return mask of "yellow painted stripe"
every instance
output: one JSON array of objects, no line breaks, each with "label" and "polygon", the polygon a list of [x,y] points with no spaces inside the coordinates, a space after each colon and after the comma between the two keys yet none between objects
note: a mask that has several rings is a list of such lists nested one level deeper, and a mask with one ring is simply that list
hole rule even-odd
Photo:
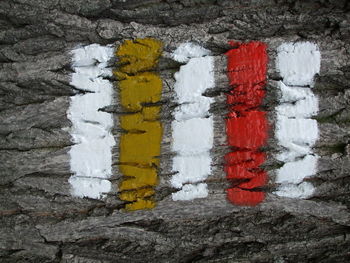
[{"label": "yellow painted stripe", "polygon": [[116,53],[118,57],[120,62],[119,71],[123,73],[134,74],[141,72],[149,71],[153,70],[156,66],[158,62],[158,58],[160,57],[162,50],[162,45],[160,41],[150,38],[146,38],[146,39],[126,40],[118,49]]},{"label": "yellow painted stripe", "polygon": [[162,134],[162,124],[158,121],[159,117],[160,107],[153,105],[161,100],[162,82],[160,78],[156,73],[150,71],[155,69],[158,63],[158,59],[162,50],[162,43],[154,39],[137,39],[133,41],[127,39],[118,49],[116,53],[119,59],[119,65],[115,75],[119,81],[120,102],[122,106],[129,114],[121,116],[120,121],[121,128],[126,131],[121,135],[120,142],[120,171],[123,175],[123,179],[119,186],[120,193],[119,197],[121,200],[131,202],[126,205],[126,210],[136,210],[153,208],[155,204],[153,197],[155,193],[153,188],[158,184],[157,171],[159,164],[160,146]]}]

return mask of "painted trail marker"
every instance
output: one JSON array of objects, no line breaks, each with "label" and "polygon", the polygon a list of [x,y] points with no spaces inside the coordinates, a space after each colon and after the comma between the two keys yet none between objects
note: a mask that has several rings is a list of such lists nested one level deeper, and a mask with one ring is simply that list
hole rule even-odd
[{"label": "painted trail marker", "polygon": [[309,42],[300,42],[296,43],[285,43],[279,46],[276,64],[278,70],[283,80],[279,82],[280,95],[280,104],[276,109],[277,115],[276,136],[280,145],[284,148],[283,152],[277,155],[277,159],[286,163],[277,171],[276,183],[281,184],[275,193],[280,196],[295,198],[308,198],[314,191],[314,186],[309,182],[303,180],[316,174],[317,166],[317,154],[313,153],[312,148],[318,138],[318,130],[317,121],[310,118],[317,114],[318,110],[318,99],[313,93],[311,89],[314,83],[314,75],[319,73],[321,56],[319,51],[317,45]]},{"label": "painted trail marker", "polygon": [[180,104],[175,110],[174,115],[175,119],[172,124],[172,150],[177,154],[173,159],[172,171],[177,172],[171,179],[171,185],[180,190],[172,195],[173,201],[182,200],[192,200],[196,198],[203,198],[208,196],[207,184],[202,182],[211,174],[211,158],[209,152],[213,145],[213,120],[209,113],[210,105],[214,100],[202,95],[206,90],[214,87],[214,64],[213,57],[209,56],[210,51],[191,43],[184,43],[177,48],[173,54],[173,58],[181,62],[186,62],[175,75],[175,84],[176,102]]},{"label": "painted trail marker", "polygon": [[159,165],[160,145],[162,136],[162,125],[158,120],[160,108],[156,103],[160,101],[162,88],[162,82],[158,74],[152,71],[157,65],[159,57],[162,51],[162,44],[158,41],[154,39],[137,39],[133,41],[127,40],[115,51],[120,63],[115,74],[119,81],[120,99],[122,107],[129,113],[120,117],[120,122],[121,128],[125,131],[120,138],[120,150],[119,169],[124,178],[119,187],[119,198],[130,203],[126,204],[126,210],[136,210],[153,208],[155,204],[153,197],[155,193],[154,188],[158,184],[157,168]]},{"label": "painted trail marker", "polygon": [[[162,52],[162,43],[152,38],[125,40],[114,53],[114,48],[95,44],[73,49],[73,63],[72,86],[87,93],[74,95],[67,113],[72,123],[71,133],[74,143],[70,151],[72,176],[69,180],[72,187],[72,194],[79,197],[102,198],[111,190],[112,160],[111,148],[116,144],[111,133],[114,124],[112,114],[99,110],[112,104],[113,86],[105,77],[113,74],[107,63],[115,54],[119,60],[114,74],[118,82],[117,86],[121,106],[125,114],[120,116],[119,170],[123,177],[118,189],[120,199],[126,202],[126,210],[152,209],[156,204],[154,197],[158,179],[159,158],[161,151],[162,125],[159,120],[162,80],[155,70]],[[231,184],[227,192],[227,199],[235,205],[256,205],[264,200],[265,194],[262,189],[268,181],[267,172],[260,168],[266,160],[266,155],[260,148],[266,144],[268,133],[268,123],[265,112],[259,108],[265,96],[267,61],[266,45],[261,42],[229,42],[234,47],[227,52],[227,76],[231,89],[226,98],[229,114],[225,117],[227,141],[232,151],[224,156],[226,178]],[[309,42],[283,43],[277,50],[276,66],[283,80],[279,82],[279,104],[276,108],[277,118],[275,135],[282,150],[276,157],[285,164],[277,170],[276,182],[279,186],[275,194],[291,198],[306,198],[313,194],[314,186],[305,180],[316,173],[318,156],[311,150],[319,136],[317,121],[311,118],[318,113],[318,100],[312,91],[314,75],[320,72],[320,52],[315,44]],[[171,195],[173,201],[187,201],[208,196],[208,187],[206,181],[212,172],[212,158],[209,151],[213,148],[214,132],[213,117],[209,111],[214,99],[203,95],[209,89],[215,88],[214,69],[214,58],[209,50],[192,43],[182,43],[172,54],[173,60],[184,63],[174,75],[175,81],[174,90],[175,100],[178,104],[173,113],[171,149],[176,155],[172,161],[172,169],[174,173],[170,179],[170,183],[177,191]]]},{"label": "painted trail marker", "polygon": [[70,107],[67,112],[68,118],[72,121],[71,135],[75,144],[71,147],[70,153],[70,164],[73,175],[69,180],[72,187],[72,194],[80,197],[101,198],[106,193],[111,190],[111,183],[108,179],[112,174],[111,168],[112,158],[111,150],[115,143],[111,130],[113,127],[113,119],[112,114],[100,111],[99,109],[112,104],[113,85],[108,81],[102,77],[112,75],[111,69],[106,68],[107,62],[113,55],[113,48],[109,47],[93,44],[91,45],[77,48],[72,51],[73,57],[73,68],[75,72],[72,75],[72,79],[71,84],[80,90],[89,92],[88,93],[74,95],[71,99]]},{"label": "painted trail marker", "polygon": [[265,95],[266,71],[267,63],[266,44],[259,42],[242,43],[230,42],[235,48],[226,53],[228,61],[227,67],[229,83],[232,89],[227,96],[227,102],[230,112],[227,117],[226,124],[226,131],[229,144],[233,150],[225,156],[225,164],[226,178],[231,182],[232,187],[227,190],[227,196],[230,201],[237,205],[255,205],[263,201],[265,193],[256,189],[265,185],[267,181],[267,174],[259,166],[264,163],[266,157],[264,152],[260,152],[259,148],[266,144],[268,123],[264,112],[258,109]]}]

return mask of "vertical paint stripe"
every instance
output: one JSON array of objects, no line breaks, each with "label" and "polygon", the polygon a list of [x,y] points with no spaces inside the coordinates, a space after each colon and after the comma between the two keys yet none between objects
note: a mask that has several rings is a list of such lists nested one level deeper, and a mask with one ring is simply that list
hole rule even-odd
[{"label": "vertical paint stripe", "polygon": [[295,198],[306,198],[313,194],[314,188],[312,184],[303,180],[309,177],[316,173],[318,155],[313,153],[312,148],[318,138],[318,132],[317,121],[310,118],[318,113],[318,99],[313,93],[310,87],[312,87],[314,75],[320,72],[320,52],[315,44],[308,42],[300,42],[298,43],[284,43],[277,49],[278,53],[276,63],[277,68],[283,80],[279,82],[278,86],[280,93],[280,104],[276,109],[277,116],[276,133],[276,137],[279,143],[283,148],[282,152],[277,155],[277,159],[285,163],[277,172],[276,183],[280,184],[277,191],[275,193],[280,196]]},{"label": "vertical paint stripe", "polygon": [[69,118],[72,122],[71,135],[75,144],[71,148],[70,153],[70,162],[71,170],[74,174],[69,180],[72,187],[72,194],[81,197],[100,198],[111,189],[111,183],[108,179],[112,173],[111,169],[112,157],[111,150],[115,143],[111,130],[113,126],[113,115],[99,110],[112,103],[113,85],[107,80],[102,77],[112,75],[111,70],[106,68],[108,60],[113,56],[113,48],[93,44],[88,46],[78,48],[72,51],[73,57],[73,71],[71,85],[75,86],[78,90],[86,91],[86,94],[78,94],[72,97],[70,107],[67,113]]},{"label": "vertical paint stripe", "polygon": [[265,95],[266,71],[267,63],[266,44],[259,42],[242,43],[232,42],[230,44],[235,48],[226,53],[228,61],[227,67],[229,83],[232,88],[227,95],[227,102],[230,112],[227,117],[226,122],[226,131],[228,140],[228,144],[232,147],[232,151],[225,156],[225,169],[227,178],[231,183],[232,187],[227,190],[227,196],[230,201],[237,205],[256,205],[264,200],[265,194],[258,189],[265,185],[267,180],[267,173],[259,166],[265,162],[266,154],[258,149],[266,143],[268,125],[265,113],[258,109]]},{"label": "vertical paint stripe", "polygon": [[210,105],[214,100],[202,95],[206,90],[214,87],[213,57],[208,56],[209,51],[197,45],[190,43],[184,43],[177,48],[173,54],[173,58],[180,62],[186,62],[175,75],[176,83],[175,82],[176,101],[179,105],[175,110],[174,115],[175,119],[172,124],[173,137],[172,150],[178,155],[174,156],[172,170],[177,173],[172,177],[171,182],[172,186],[180,190],[172,194],[173,200],[191,200],[197,198],[203,198],[208,196],[207,184],[202,182],[209,176],[211,169],[211,158],[209,152],[213,145],[213,120],[209,113]]},{"label": "vertical paint stripe", "polygon": [[119,59],[119,66],[115,74],[119,81],[120,102],[122,107],[128,113],[120,117],[120,126],[125,132],[121,134],[120,143],[120,152],[119,169],[123,176],[123,180],[119,186],[119,196],[121,200],[129,202],[126,206],[126,210],[132,210],[149,209],[155,207],[155,202],[153,197],[155,193],[154,188],[158,183],[157,172],[159,164],[160,147],[162,134],[162,127],[159,118],[160,106],[156,105],[161,100],[162,82],[157,73],[150,71],[155,69],[158,63],[158,59],[162,51],[162,45],[159,41],[152,39],[137,39],[133,41],[127,39],[118,49],[116,54]]}]

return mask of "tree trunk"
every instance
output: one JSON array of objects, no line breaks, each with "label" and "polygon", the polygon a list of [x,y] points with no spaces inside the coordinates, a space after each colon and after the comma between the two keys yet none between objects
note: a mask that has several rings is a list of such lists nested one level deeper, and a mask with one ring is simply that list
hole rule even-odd
[{"label": "tree trunk", "polygon": [[[0,209],[1,221],[0,262],[289,262],[348,262],[350,258],[350,124],[350,94],[349,90],[350,72],[350,6],[347,0],[309,1],[267,0],[263,1],[187,0],[60,0],[1,0],[0,5],[0,93]],[[156,190],[157,208],[126,213],[123,209],[126,204],[118,198],[117,186],[121,178],[117,165],[119,152],[117,145],[113,150],[113,191],[101,200],[72,197],[68,180],[71,175],[68,151],[73,143],[70,134],[64,129],[72,125],[66,116],[71,97],[78,93],[70,83],[72,71],[70,51],[77,46],[95,43],[120,45],[124,39],[152,37],[163,42],[165,48],[157,69],[164,83],[163,90],[161,120],[164,126],[159,183]],[[255,207],[236,206],[227,201],[225,192],[227,188],[222,157],[229,149],[222,144],[226,140],[224,119],[226,115],[225,94],[228,88],[225,52],[230,49],[229,40],[245,41],[258,40],[266,43],[269,56],[267,94],[263,105],[270,121],[270,140],[265,150],[269,158],[266,165],[270,180],[265,188],[266,200]],[[314,92],[318,95],[320,109],[317,118],[321,136],[314,149],[320,157],[317,174],[309,180],[317,188],[313,196],[305,200],[278,197],[274,194],[277,144],[274,138],[275,112],[277,101],[276,83],[280,79],[275,68],[276,48],[283,42],[299,40],[316,42],[321,51],[321,71],[315,82]],[[199,43],[212,52],[215,60],[216,87],[211,96],[216,100],[211,109],[215,123],[213,162],[213,173],[208,181],[209,197],[186,202],[170,200],[174,190],[169,184],[169,176],[172,159],[170,149],[172,112],[175,104],[173,100],[174,73],[181,66],[169,58],[169,54],[181,43],[189,41]],[[119,119],[118,95],[115,104],[107,109]],[[118,144],[119,131],[117,125],[113,131]]]}]

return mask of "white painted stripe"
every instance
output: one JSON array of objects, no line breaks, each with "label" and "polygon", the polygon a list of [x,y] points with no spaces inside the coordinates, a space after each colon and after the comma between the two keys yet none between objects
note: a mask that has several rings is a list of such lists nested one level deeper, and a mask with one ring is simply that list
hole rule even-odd
[{"label": "white painted stripe", "polygon": [[195,58],[202,57],[210,55],[210,51],[200,46],[193,43],[187,42],[188,43],[183,43],[173,52],[172,57],[175,61],[181,62],[183,63],[188,62],[191,58]]},{"label": "white painted stripe", "polygon": [[279,114],[287,117],[298,118],[308,118],[316,115],[318,111],[318,100],[316,96],[315,96],[310,88],[301,87],[297,87],[293,86],[293,87],[286,86],[283,82],[279,82],[279,89],[281,90],[281,94],[280,103],[283,103],[276,108]]},{"label": "white painted stripe", "polygon": [[182,156],[182,155],[174,157],[173,162],[173,170],[179,172],[172,177],[171,182],[172,186],[177,188],[181,188],[185,183],[194,183],[199,182],[205,180],[211,171],[210,167],[211,163],[211,157],[205,154],[200,154],[198,155]]},{"label": "white painted stripe", "polygon": [[208,196],[208,192],[207,185],[206,183],[200,183],[196,185],[192,184],[187,184],[183,186],[181,190],[177,192],[172,194],[172,199],[175,201],[189,201],[198,198],[204,198]]},{"label": "white painted stripe", "polygon": [[302,199],[310,197],[313,193],[314,191],[314,187],[311,183],[307,182],[303,182],[297,185],[295,184],[281,184],[277,192],[278,195],[281,196],[292,198],[297,198]]},{"label": "white painted stripe", "polygon": [[304,179],[313,176],[317,171],[317,155],[312,152],[312,148],[316,142],[319,136],[317,121],[309,118],[316,115],[318,111],[318,100],[311,90],[314,82],[314,75],[320,72],[320,53],[316,44],[308,42],[301,42],[297,43],[286,43],[281,45],[278,50],[276,65],[283,80],[278,85],[281,94],[280,99],[280,105],[276,107],[277,116],[276,129],[275,135],[280,145],[284,147],[284,150],[276,156],[277,159],[286,163],[277,171],[276,183],[281,184],[275,193],[280,196],[295,198],[306,198],[312,194],[314,190],[313,184],[307,182],[303,182]]},{"label": "white painted stripe", "polygon": [[111,167],[112,163],[112,157],[111,148],[115,145],[115,141],[111,132],[113,125],[113,115],[98,110],[112,104],[113,85],[108,80],[102,78],[112,74],[111,69],[106,68],[108,60],[113,56],[114,48],[93,44],[88,46],[78,48],[72,51],[73,57],[73,68],[75,72],[72,75],[72,79],[71,84],[80,90],[87,91],[88,93],[72,96],[70,107],[67,112],[68,117],[72,123],[71,131],[70,132],[74,143],[69,153],[71,158],[70,163],[73,176],[70,177],[69,181],[72,187],[72,194],[81,197],[100,198],[111,189],[111,183],[108,179],[112,173]]},{"label": "white painted stripe", "polygon": [[211,117],[207,118],[194,118],[186,120],[176,120],[172,123],[173,137],[174,138],[172,146],[172,150],[182,155],[187,156],[196,155],[207,152],[212,148],[213,142],[213,121]]},{"label": "white painted stripe", "polygon": [[307,155],[300,160],[285,163],[285,165],[279,169],[277,174],[276,183],[283,184],[287,183],[298,184],[302,182],[304,178],[310,177],[316,173],[317,157],[316,157],[312,155]]},{"label": "white painted stripe", "polygon": [[181,66],[180,71],[175,74],[176,83],[175,88],[177,102],[180,104],[176,109],[174,115],[175,119],[172,124],[173,135],[172,150],[177,153],[173,160],[172,170],[177,173],[172,177],[171,182],[172,186],[181,190],[172,195],[173,200],[191,200],[197,198],[203,198],[208,195],[207,184],[205,183],[194,184],[194,183],[203,182],[209,175],[211,171],[211,163],[210,150],[213,146],[213,120],[209,113],[210,105],[213,101],[213,99],[201,95],[208,89],[214,87],[214,64],[213,57],[207,56],[211,52],[201,47],[190,43],[186,43],[181,45],[173,54],[173,58],[180,62],[187,62],[186,65]]},{"label": "white painted stripe", "polygon": [[[318,137],[318,130],[317,121],[312,119],[294,118],[288,118],[284,116],[277,116],[276,131],[276,137],[278,140],[280,145],[287,149],[287,150],[277,155],[277,159],[281,161],[291,161],[298,157],[303,156],[312,152],[311,148],[315,143]],[[278,111],[277,109],[277,115],[281,115]]]},{"label": "white painted stripe", "polygon": [[314,76],[320,72],[320,65],[321,55],[316,44],[309,42],[298,42],[296,43],[284,43],[279,46],[277,50],[278,54],[276,62],[277,69],[279,70],[280,74],[283,79],[283,83],[287,85],[296,86],[312,86],[314,82]]}]

